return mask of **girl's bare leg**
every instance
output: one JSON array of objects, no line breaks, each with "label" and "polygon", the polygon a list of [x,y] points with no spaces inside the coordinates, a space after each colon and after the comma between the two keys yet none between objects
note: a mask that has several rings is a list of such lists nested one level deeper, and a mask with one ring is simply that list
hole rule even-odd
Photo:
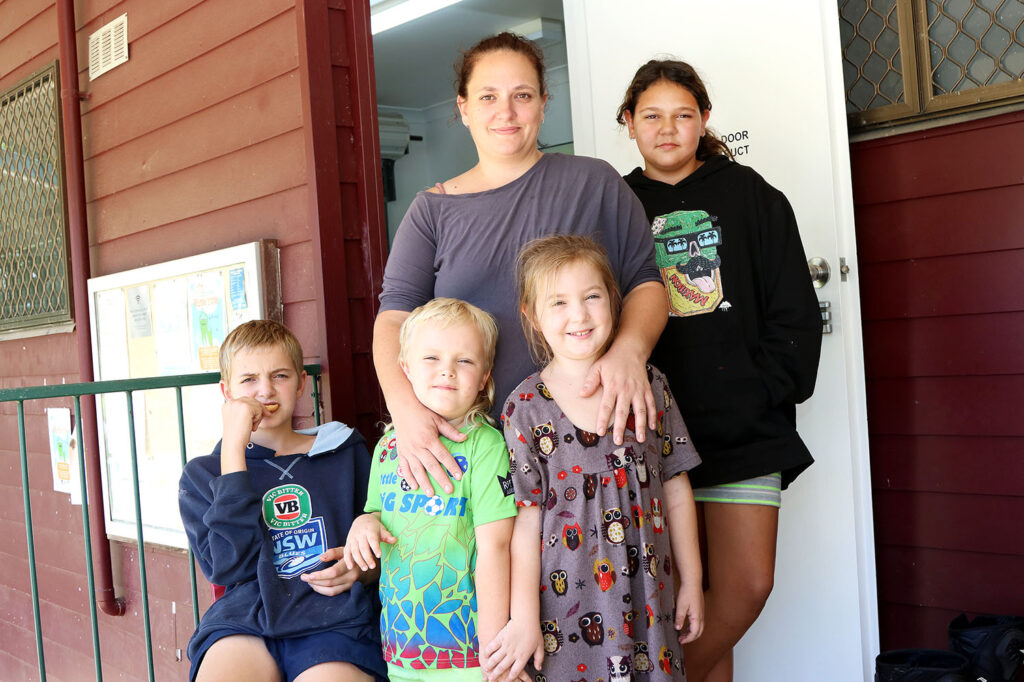
[{"label": "girl's bare leg", "polygon": [[757,618],[773,588],[778,522],[778,509],[771,506],[704,502],[698,504],[698,520],[702,528],[701,541],[707,552],[704,562],[706,580],[704,632],[698,640],[683,647],[688,682],[733,682],[732,649]]}]

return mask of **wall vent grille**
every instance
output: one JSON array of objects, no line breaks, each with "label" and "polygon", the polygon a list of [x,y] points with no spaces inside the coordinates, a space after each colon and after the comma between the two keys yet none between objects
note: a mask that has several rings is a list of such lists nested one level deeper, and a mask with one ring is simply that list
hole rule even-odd
[{"label": "wall vent grille", "polygon": [[91,35],[89,39],[89,76],[91,80],[121,64],[128,61],[127,14],[123,14]]}]

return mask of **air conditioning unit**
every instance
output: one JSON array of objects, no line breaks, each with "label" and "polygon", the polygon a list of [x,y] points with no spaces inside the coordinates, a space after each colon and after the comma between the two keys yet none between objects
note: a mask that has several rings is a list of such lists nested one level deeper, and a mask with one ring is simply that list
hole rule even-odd
[{"label": "air conditioning unit", "polygon": [[382,159],[390,159],[395,160],[404,156],[408,151],[410,137],[408,123],[402,115],[394,112],[378,111],[379,134]]}]

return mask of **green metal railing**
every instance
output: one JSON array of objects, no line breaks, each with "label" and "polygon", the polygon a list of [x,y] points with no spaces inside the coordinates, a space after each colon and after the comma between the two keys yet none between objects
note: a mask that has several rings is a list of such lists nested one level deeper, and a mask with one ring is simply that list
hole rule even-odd
[{"label": "green metal railing", "polygon": [[[33,616],[40,680],[45,682],[46,674],[40,612],[28,471],[24,401],[72,397],[79,443],[84,442],[81,409],[81,397],[124,392],[127,401],[129,438],[135,511],[136,543],[138,551],[143,620],[147,657],[148,680],[154,681],[154,669],[148,593],[133,405],[133,392],[160,389],[175,389],[180,458],[182,467],[187,462],[182,394],[183,387],[218,383],[220,376],[216,373],[195,374],[87,383],[0,389],[0,403],[17,402],[19,447]],[[84,541],[92,640],[96,681],[102,681],[102,672],[92,555],[88,493],[86,482],[85,462],[86,454],[83,447],[78,458]],[[306,365],[305,369],[311,378],[315,424],[321,424],[319,379],[321,372],[320,365]],[[189,549],[188,557],[194,626],[199,624],[197,581],[193,554]],[[93,491],[96,496],[92,499],[102,501],[101,491]]]}]

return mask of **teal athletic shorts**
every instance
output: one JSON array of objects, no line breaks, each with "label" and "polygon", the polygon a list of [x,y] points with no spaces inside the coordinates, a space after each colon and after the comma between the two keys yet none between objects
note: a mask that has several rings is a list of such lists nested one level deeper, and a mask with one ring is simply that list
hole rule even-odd
[{"label": "teal athletic shorts", "polygon": [[736,504],[743,504],[771,506],[779,509],[781,500],[781,473],[776,472],[771,474],[737,482],[693,489],[694,498],[696,502],[710,502]]}]

